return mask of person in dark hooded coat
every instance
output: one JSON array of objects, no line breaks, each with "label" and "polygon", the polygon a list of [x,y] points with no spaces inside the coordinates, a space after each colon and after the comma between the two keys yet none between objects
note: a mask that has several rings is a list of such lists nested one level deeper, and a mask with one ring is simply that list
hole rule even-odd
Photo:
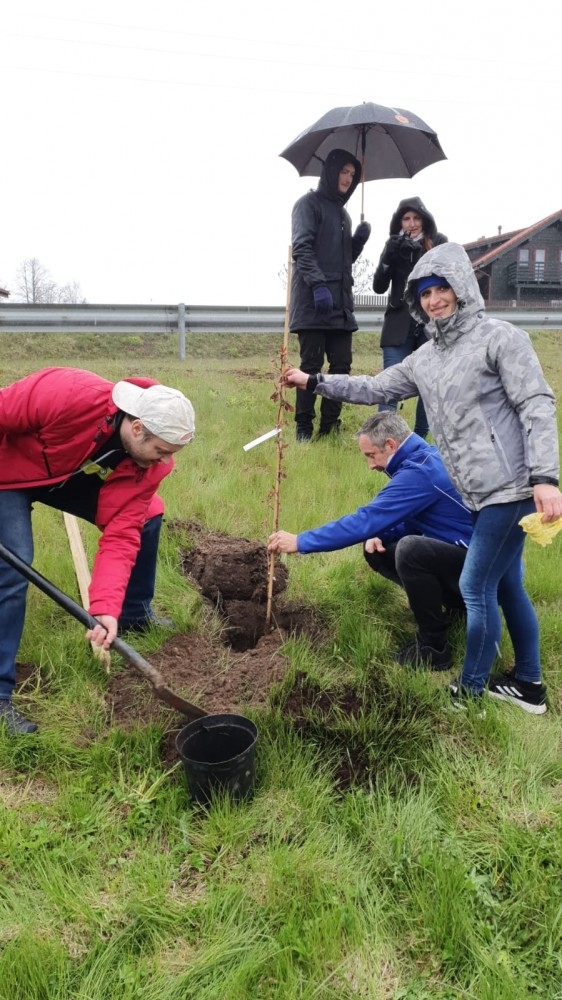
[{"label": "person in dark hooded coat", "polygon": [[[391,287],[381,335],[381,347],[383,351],[383,365],[385,369],[401,362],[426,341],[424,325],[412,318],[404,298],[407,281],[411,271],[422,255],[433,247],[447,242],[447,237],[438,231],[434,219],[419,197],[411,197],[400,202],[391,219],[388,239],[385,244],[373,280],[373,289],[376,294],[383,294]],[[419,398],[416,410],[414,432],[425,438],[428,432],[428,424],[423,403]],[[379,410],[396,410],[396,405],[380,406]]]},{"label": "person in dark hooded coat", "polygon": [[[292,271],[289,326],[299,337],[301,369],[312,374],[321,370],[326,357],[332,374],[349,374],[352,362],[352,334],[358,328],[353,311],[352,266],[361,253],[372,229],[367,222],[360,222],[352,236],[351,218],[344,207],[361,180],[361,164],[350,152],[335,148],[326,157],[317,189],[310,191],[295,203],[292,214]],[[297,390],[295,416],[297,441],[310,441],[312,437],[316,398],[313,392]],[[341,403],[332,400],[321,400],[319,437],[339,430]]]}]

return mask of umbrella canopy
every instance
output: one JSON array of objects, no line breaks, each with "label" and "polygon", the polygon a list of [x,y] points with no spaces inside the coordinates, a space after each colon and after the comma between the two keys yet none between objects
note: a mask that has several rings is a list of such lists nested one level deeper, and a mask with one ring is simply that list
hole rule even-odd
[{"label": "umbrella canopy", "polygon": [[360,105],[332,109],[293,140],[280,155],[294,165],[301,176],[320,176],[325,157],[333,148],[345,148],[361,161],[363,168],[362,181],[392,178],[411,177],[430,164],[447,158],[435,132],[420,118],[405,109],[387,107],[366,102]]}]

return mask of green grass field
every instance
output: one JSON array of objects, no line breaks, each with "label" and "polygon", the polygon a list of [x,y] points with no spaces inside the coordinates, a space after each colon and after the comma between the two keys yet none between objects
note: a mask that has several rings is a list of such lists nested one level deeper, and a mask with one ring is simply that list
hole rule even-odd
[{"label": "green grass field", "polygon": [[[292,638],[286,648],[291,664],[283,689],[289,690],[297,672],[333,695],[352,690],[363,705],[361,713],[337,717],[329,728],[312,714],[308,728],[298,732],[282,715],[283,690],[270,708],[250,713],[260,729],[256,794],[251,802],[236,806],[220,798],[207,810],[188,802],[181,766],[166,769],[159,755],[163,726],[142,724],[130,731],[107,725],[102,700],[107,676],[92,658],[82,627],[31,587],[20,660],[40,665],[20,694],[17,706],[40,723],[38,735],[11,740],[0,732],[0,1000],[491,1000],[562,999],[562,732],[560,536],[546,549],[526,543],[526,579],[541,620],[544,675],[550,697],[548,714],[538,719],[505,704],[491,703],[485,719],[443,712],[447,676],[409,673],[393,663],[392,649],[414,629],[402,593],[368,571],[359,549],[288,560],[291,599],[316,606],[328,624],[327,639],[317,646]],[[274,482],[277,452],[273,441],[244,454],[242,445],[276,425],[273,374],[281,345],[270,336],[188,336],[186,361],[180,363],[174,338],[67,336],[0,336],[0,384],[47,365],[75,365],[115,379],[143,373],[182,389],[195,403],[198,432],[162,488],[169,518],[197,519],[208,528],[265,542],[271,529],[270,491]],[[369,410],[346,406],[341,439],[296,447],[291,421],[287,427],[279,526],[297,532],[353,510],[384,485],[384,476],[369,472],[352,437]],[[188,632],[203,628],[200,599],[181,574],[176,539],[163,533],[156,603]],[[42,508],[35,513],[36,568],[79,599],[61,514]],[[341,793],[333,779],[340,747],[368,762],[372,781]],[[561,396],[560,332],[545,332],[532,337],[549,381]],[[354,372],[380,370],[378,336],[356,336]],[[85,525],[84,538],[90,557],[96,545],[96,529]],[[135,645],[147,656],[153,647],[149,637]],[[511,648],[504,637],[501,653],[507,667]],[[463,639],[459,631],[453,639],[459,660]],[[412,400],[402,412],[413,417]],[[289,358],[299,358],[292,340]]]}]

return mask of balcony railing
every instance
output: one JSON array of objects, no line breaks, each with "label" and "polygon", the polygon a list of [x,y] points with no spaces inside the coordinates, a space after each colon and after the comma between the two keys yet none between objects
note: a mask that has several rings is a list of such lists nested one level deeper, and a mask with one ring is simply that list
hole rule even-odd
[{"label": "balcony railing", "polygon": [[534,287],[539,286],[562,287],[562,263],[558,262],[544,263],[530,262],[527,266],[517,262],[513,262],[508,267],[507,273],[509,284],[513,287]]}]

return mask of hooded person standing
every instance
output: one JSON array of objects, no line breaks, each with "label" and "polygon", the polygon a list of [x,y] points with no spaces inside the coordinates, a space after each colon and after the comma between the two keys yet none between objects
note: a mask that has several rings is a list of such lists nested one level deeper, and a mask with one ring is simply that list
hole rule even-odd
[{"label": "hooded person standing", "polygon": [[[460,579],[460,589],[467,611],[466,649],[461,674],[449,687],[454,708],[465,708],[469,699],[480,699],[486,689],[492,697],[513,703],[531,714],[542,715],[546,710],[546,687],[542,684],[538,618],[522,581],[521,560],[525,538],[521,519],[536,510],[546,525],[562,517],[562,495],[559,489],[559,457],[555,399],[527,333],[507,322],[487,315],[470,259],[461,245],[446,243],[423,255],[409,277],[406,300],[414,318],[425,323],[430,340],[407,359],[375,376],[310,376],[289,367],[284,376],[286,385],[304,386],[330,398],[369,405],[394,402],[420,394],[426,406],[430,428],[452,482],[473,516],[473,532]],[[514,665],[510,671],[489,676],[499,647],[502,627],[500,607],[513,645]]]},{"label": "hooded person standing", "polygon": [[[300,349],[300,364],[303,371],[313,374],[321,370],[326,357],[330,374],[349,374],[352,362],[352,333],[358,329],[353,310],[352,265],[361,253],[372,231],[368,222],[360,222],[352,236],[351,218],[344,207],[360,182],[362,165],[352,154],[342,149],[334,149],[326,157],[317,189],[310,191],[295,203],[292,213],[292,255],[293,259],[289,323],[291,332],[298,333]],[[297,441],[311,441],[315,414],[315,394],[306,390],[297,390],[295,416]],[[319,437],[340,429],[341,403],[325,399],[321,401]]]},{"label": "hooded person standing", "polygon": [[[373,280],[373,289],[376,294],[384,294],[390,288],[381,335],[380,343],[383,353],[383,365],[385,369],[401,362],[427,340],[424,324],[410,314],[405,298],[406,284],[411,271],[423,255],[433,247],[447,242],[447,237],[438,231],[434,219],[419,197],[411,197],[400,202],[391,219],[388,238],[383,249]],[[428,432],[428,424],[423,402],[419,397],[416,411],[414,432],[424,438]],[[380,406],[380,410],[396,410],[396,404]]]}]

